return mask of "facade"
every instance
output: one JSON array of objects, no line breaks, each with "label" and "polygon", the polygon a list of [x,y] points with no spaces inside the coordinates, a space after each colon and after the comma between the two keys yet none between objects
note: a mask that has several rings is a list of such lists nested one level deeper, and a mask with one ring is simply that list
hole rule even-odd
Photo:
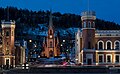
[{"label": "facade", "polygon": [[42,52],[42,56],[46,56],[48,58],[52,57],[56,57],[60,55],[60,53],[59,42],[58,37],[56,37],[53,25],[52,20],[52,14],[50,13],[49,25],[48,30],[48,36],[46,37],[45,38],[43,42],[44,51]]},{"label": "facade", "polygon": [[16,47],[15,52],[15,61],[16,67],[18,65],[22,65],[26,63],[26,53],[25,55],[26,51],[25,53],[26,48],[23,46],[22,46],[20,42],[16,41],[15,42],[15,49]]},{"label": "facade", "polygon": [[8,22],[2,21],[2,25],[1,23],[2,27],[2,46],[0,59],[1,61],[0,60],[0,65],[10,65],[15,66],[15,53],[14,40],[14,34],[15,26],[15,22],[13,21]]},{"label": "facade", "polygon": [[95,23],[96,17],[95,12],[91,11],[85,11],[87,12],[82,12],[82,18],[81,16],[82,24],[82,29],[79,29],[77,33],[76,34],[75,41],[76,57],[76,62],[77,64],[86,65],[120,65],[120,30],[96,30],[95,27]]},{"label": "facade", "polygon": [[[25,52],[24,54],[25,51],[22,49],[19,50],[17,46],[15,48],[15,21],[2,21],[2,25],[1,23],[2,28],[1,37],[0,52],[0,66],[5,67],[3,66],[11,67],[9,66],[14,67],[19,64],[20,61],[21,64],[26,63],[22,61],[25,61],[25,58],[20,56],[24,56]],[[21,58],[20,60],[18,59]]]}]

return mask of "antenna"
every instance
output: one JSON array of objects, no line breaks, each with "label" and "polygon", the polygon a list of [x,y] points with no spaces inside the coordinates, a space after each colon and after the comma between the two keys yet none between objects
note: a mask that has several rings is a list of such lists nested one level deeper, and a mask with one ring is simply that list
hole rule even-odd
[{"label": "antenna", "polygon": [[88,6],[87,7],[89,12],[90,5],[89,2],[90,4],[89,0],[88,1],[88,5],[87,3]]},{"label": "antenna", "polygon": [[9,22],[9,5],[7,8],[7,19]]}]

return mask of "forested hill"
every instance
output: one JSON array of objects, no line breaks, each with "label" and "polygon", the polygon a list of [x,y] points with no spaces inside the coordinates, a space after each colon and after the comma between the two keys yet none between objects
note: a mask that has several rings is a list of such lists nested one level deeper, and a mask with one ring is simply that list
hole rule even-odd
[{"label": "forested hill", "polygon": [[[10,20],[15,20],[16,22],[16,27],[18,32],[19,30],[19,29],[31,27],[35,28],[39,25],[37,24],[46,24],[44,23],[48,24],[49,18],[49,13],[51,12],[47,11],[41,11],[43,10],[37,11],[32,11],[25,9],[18,9],[15,7],[9,7],[9,16]],[[53,21],[55,28],[65,28],[76,27],[80,27],[81,29],[81,16],[79,15],[72,14],[68,13],[62,14],[59,12],[54,12],[53,15]],[[112,30],[116,30],[120,29],[120,25],[116,24],[117,23],[102,20],[98,19],[96,21],[96,29],[110,30],[114,29]],[[7,14],[8,8],[0,8],[0,20],[7,20]]]}]

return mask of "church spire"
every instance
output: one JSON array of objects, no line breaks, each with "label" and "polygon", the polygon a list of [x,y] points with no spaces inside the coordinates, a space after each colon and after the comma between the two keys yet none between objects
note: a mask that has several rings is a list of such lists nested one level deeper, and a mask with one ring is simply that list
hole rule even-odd
[{"label": "church spire", "polygon": [[49,22],[49,27],[53,28],[51,27],[53,27],[52,15],[52,10],[50,10]]}]

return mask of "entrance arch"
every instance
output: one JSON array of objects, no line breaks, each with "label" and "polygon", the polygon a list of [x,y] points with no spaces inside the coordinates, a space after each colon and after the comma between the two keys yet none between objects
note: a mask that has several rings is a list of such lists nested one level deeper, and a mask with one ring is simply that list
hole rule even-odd
[{"label": "entrance arch", "polygon": [[49,55],[50,57],[54,57],[54,53],[51,49],[49,52]]}]

